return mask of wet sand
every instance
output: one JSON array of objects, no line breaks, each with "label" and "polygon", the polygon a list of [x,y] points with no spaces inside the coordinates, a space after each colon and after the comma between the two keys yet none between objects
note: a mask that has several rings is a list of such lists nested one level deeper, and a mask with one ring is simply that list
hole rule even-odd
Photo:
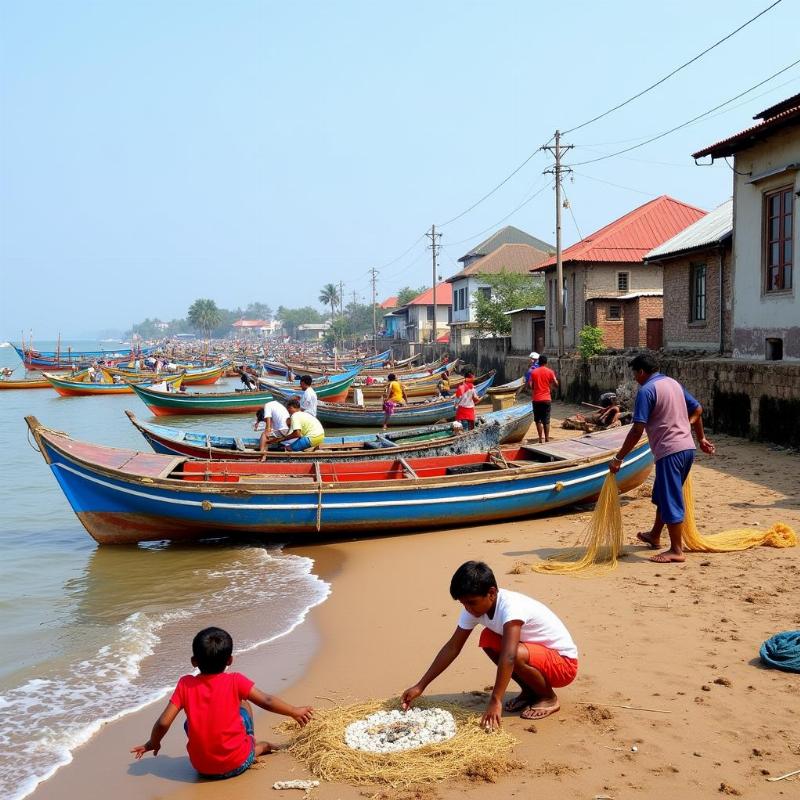
[{"label": "wet sand", "polygon": [[[327,704],[396,695],[417,680],[456,624],[459,606],[448,597],[451,572],[465,559],[486,559],[502,586],[530,594],[548,604],[565,621],[580,649],[580,671],[575,683],[559,691],[561,712],[534,725],[509,714],[503,724],[520,741],[515,751],[524,766],[495,784],[454,782],[426,790],[421,796],[453,800],[467,792],[470,797],[527,796],[578,798],[624,798],[793,797],[800,789],[798,777],[773,784],[765,780],[800,768],[800,676],[764,669],[757,662],[760,642],[778,631],[800,628],[800,551],[763,548],[736,554],[690,554],[685,565],[659,565],[646,561],[651,552],[633,542],[636,531],[648,529],[654,513],[644,486],[624,498],[623,515],[629,554],[610,575],[586,578],[538,575],[523,568],[576,541],[592,510],[576,507],[556,516],[469,528],[293,549],[316,560],[315,572],[332,583],[332,594],[292,634],[242,658],[235,665],[263,687],[295,703]],[[173,726],[158,757],[132,762],[127,749],[145,740],[162,703],[108,725],[32,797],[40,800],[69,797],[191,800],[303,796],[295,791],[272,792],[273,781],[311,776],[285,752],[263,758],[257,769],[222,783],[197,782],[186,757],[180,725]],[[800,454],[725,436],[712,436],[719,454],[712,458],[698,454],[694,475],[698,522],[703,533],[783,521],[800,530]],[[429,687],[428,696],[455,699],[481,712],[488,696],[476,695],[493,682],[494,671],[473,636],[455,664]],[[408,792],[323,784],[312,796],[327,800],[368,797],[411,798]],[[257,712],[256,733],[260,738],[281,739],[272,729],[282,718]],[[560,405],[559,416],[576,409]],[[554,436],[575,434],[554,429]]]}]

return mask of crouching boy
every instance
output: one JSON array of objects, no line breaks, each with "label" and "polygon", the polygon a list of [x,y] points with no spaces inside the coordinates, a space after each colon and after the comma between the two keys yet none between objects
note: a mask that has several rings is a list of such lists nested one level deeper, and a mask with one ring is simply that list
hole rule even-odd
[{"label": "crouching boy", "polygon": [[191,664],[199,670],[199,674],[182,676],[169,702],[154,726],[148,741],[130,751],[139,760],[148,750],[158,755],[162,740],[182,708],[186,714],[185,730],[188,736],[187,749],[191,763],[202,777],[217,779],[233,777],[247,770],[258,756],[272,752],[273,746],[268,742],[255,740],[251,702],[269,711],[290,717],[304,727],[311,718],[313,711],[311,707],[295,707],[256,688],[251,680],[239,673],[225,671],[232,662],[233,641],[230,635],[220,628],[211,627],[200,631],[193,639]]},{"label": "crouching boy", "polygon": [[402,694],[402,705],[404,710],[456,659],[475,626],[484,625],[478,644],[497,666],[495,682],[488,705],[481,721],[483,726],[493,729],[500,726],[503,698],[511,678],[521,687],[521,694],[505,703],[506,712],[521,712],[521,717],[528,720],[541,719],[558,711],[561,706],[553,689],[569,685],[575,678],[578,669],[577,648],[564,624],[546,605],[523,594],[499,588],[492,570],[484,562],[470,561],[461,565],[452,577],[449,594],[464,606],[454,633],[441,649],[422,678]]}]

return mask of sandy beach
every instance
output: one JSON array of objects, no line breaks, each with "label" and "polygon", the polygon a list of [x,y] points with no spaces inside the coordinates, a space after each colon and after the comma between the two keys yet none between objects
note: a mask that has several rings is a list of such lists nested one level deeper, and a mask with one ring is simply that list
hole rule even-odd
[{"label": "sandy beach", "polygon": [[[423,793],[324,784],[311,795],[326,800],[366,798],[433,798],[524,796],[579,798],[706,798],[726,795],[759,798],[799,796],[800,776],[775,783],[765,780],[800,768],[800,676],[764,669],[757,660],[760,642],[779,631],[800,628],[800,551],[763,548],[736,554],[690,554],[685,565],[652,564],[644,547],[632,544],[636,531],[649,529],[653,512],[647,485],[624,498],[623,515],[629,554],[610,575],[582,578],[539,575],[526,567],[575,542],[590,517],[591,508],[574,508],[555,516],[469,528],[392,537],[376,530],[376,538],[289,549],[315,559],[315,572],[332,584],[331,595],[291,634],[237,660],[235,666],[264,688],[299,704],[325,705],[394,696],[416,681],[455,626],[460,606],[447,595],[450,575],[466,559],[483,559],[493,567],[501,585],[537,597],[565,621],[581,651],[577,681],[560,691],[561,712],[534,724],[506,714],[503,725],[519,740],[515,752],[522,766],[495,784],[456,782],[428,788]],[[176,724],[166,738],[159,756],[134,763],[127,750],[145,739],[162,702],[109,724],[75,755],[74,761],[37,789],[34,800],[58,798],[164,800],[299,798],[299,792],[271,790],[274,780],[309,777],[308,769],[285,752],[269,756],[240,778],[219,783],[197,781],[185,754],[183,733]],[[694,475],[698,523],[705,534],[743,526],[764,527],[781,520],[800,530],[800,454],[766,445],[710,434],[718,449],[714,458],[698,454]],[[472,637],[457,662],[429,687],[428,696],[457,701],[482,712],[495,671]],[[262,712],[256,715],[256,735],[280,742],[273,729],[282,719]],[[557,418],[576,410],[560,404]]]}]

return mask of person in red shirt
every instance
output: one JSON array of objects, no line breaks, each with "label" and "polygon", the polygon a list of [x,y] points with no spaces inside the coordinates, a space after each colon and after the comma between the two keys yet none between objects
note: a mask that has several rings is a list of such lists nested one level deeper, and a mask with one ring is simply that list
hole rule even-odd
[{"label": "person in red shirt", "polygon": [[276,697],[268,695],[257,688],[251,680],[239,673],[225,671],[232,662],[233,641],[230,635],[220,628],[212,627],[200,631],[193,639],[191,663],[200,673],[181,677],[167,706],[154,725],[149,740],[129,751],[139,760],[148,751],[158,754],[163,738],[182,708],[187,718],[184,727],[188,736],[187,749],[192,765],[203,777],[221,779],[233,777],[246,771],[258,756],[271,752],[274,748],[268,741],[255,741],[251,702],[267,710],[292,718],[303,728],[311,718],[314,710],[309,706],[295,707]]},{"label": "person in red shirt", "polygon": [[551,405],[551,385],[559,386],[555,373],[547,366],[548,360],[547,355],[540,355],[539,360],[539,366],[531,373],[530,382],[532,393],[532,402],[534,418],[540,443],[549,441]]},{"label": "person in red shirt", "polygon": [[454,399],[456,410],[455,419],[462,425],[465,430],[472,430],[475,426],[475,404],[480,402],[480,398],[474,386],[474,373],[468,370],[464,377],[464,381],[460,384],[456,390]]}]

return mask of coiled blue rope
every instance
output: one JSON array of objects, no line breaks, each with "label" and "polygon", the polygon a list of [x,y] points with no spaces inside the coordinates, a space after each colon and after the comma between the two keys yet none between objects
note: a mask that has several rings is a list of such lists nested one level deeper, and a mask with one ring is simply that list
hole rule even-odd
[{"label": "coiled blue rope", "polygon": [[760,658],[766,665],[783,671],[800,673],[800,630],[796,631],[788,631],[779,633],[764,642],[760,649]]}]

